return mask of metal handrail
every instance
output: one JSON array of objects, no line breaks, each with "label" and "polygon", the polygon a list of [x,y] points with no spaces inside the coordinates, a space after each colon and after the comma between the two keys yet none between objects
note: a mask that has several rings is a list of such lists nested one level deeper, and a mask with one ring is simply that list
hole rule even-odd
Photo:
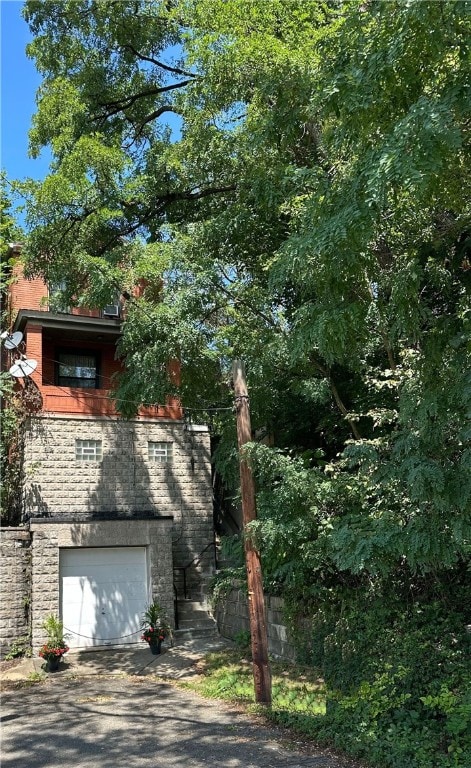
[{"label": "metal handrail", "polygon": [[[187,599],[187,569],[193,566],[198,565],[201,559],[204,554],[209,548],[214,547],[214,554],[216,559],[216,542],[212,541],[197,555],[188,563],[184,566],[173,566],[174,573],[176,571],[183,571],[183,587],[184,599]],[[177,603],[178,599],[178,591],[174,581],[175,603]]]},{"label": "metal handrail", "polygon": [[175,583],[173,583],[174,595],[174,617],[175,629],[178,630],[179,628],[179,622],[178,601],[178,594],[177,589]]}]

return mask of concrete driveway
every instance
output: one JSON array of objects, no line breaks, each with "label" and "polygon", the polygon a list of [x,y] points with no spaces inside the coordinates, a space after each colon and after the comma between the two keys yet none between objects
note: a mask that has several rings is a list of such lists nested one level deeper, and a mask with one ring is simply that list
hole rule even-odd
[{"label": "concrete driveway", "polygon": [[[195,663],[207,653],[233,646],[231,642],[219,636],[210,636],[183,641],[171,647],[164,643],[161,655],[152,655],[145,644],[102,650],[69,651],[62,659],[59,672],[46,675],[49,678],[62,679],[66,677],[78,677],[119,675],[142,676],[158,676],[162,678],[177,679],[195,674]],[[37,656],[35,657],[22,659],[17,666],[0,673],[0,681],[6,685],[17,682],[29,682],[33,676],[46,676],[44,660]]]},{"label": "concrete driveway", "polygon": [[[152,661],[153,671],[129,663],[129,652],[107,651],[85,655],[85,660],[61,672],[49,675],[40,683],[7,689],[2,695],[2,768],[148,768],[201,768],[209,766],[220,768],[343,768],[350,764],[313,748],[298,752],[296,744],[288,746],[283,731],[262,725],[252,718],[220,702],[204,700],[189,692],[178,689],[157,675],[182,678],[196,673],[194,662],[204,654],[206,642],[201,649],[196,645],[178,646]],[[140,661],[150,660],[148,652]]]}]

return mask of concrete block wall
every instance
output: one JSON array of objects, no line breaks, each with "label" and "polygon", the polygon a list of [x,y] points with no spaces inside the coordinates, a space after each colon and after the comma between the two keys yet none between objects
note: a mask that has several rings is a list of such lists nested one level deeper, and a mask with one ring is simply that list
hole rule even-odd
[{"label": "concrete block wall", "polygon": [[[173,516],[173,557],[175,566],[185,566],[199,555],[213,540],[212,494],[209,434],[207,430],[188,430],[182,422],[158,420],[126,420],[77,416],[57,417],[48,415],[31,418],[25,440],[25,479],[23,503],[25,521],[31,518],[63,518],[79,521],[116,516]],[[101,440],[103,458],[97,462],[80,461],[75,459],[75,442],[79,440]],[[172,442],[173,454],[171,463],[161,463],[148,459],[148,442]],[[210,548],[198,565],[190,569],[191,577],[197,580],[212,569],[213,554]]]},{"label": "concrete block wall", "polygon": [[112,520],[70,524],[64,522],[43,520],[31,521],[31,530],[33,538],[32,555],[32,577],[31,616],[33,653],[37,651],[46,639],[42,624],[49,614],[60,615],[60,554],[64,549],[82,547],[106,547],[129,546],[146,547],[150,576],[149,592],[152,600],[160,603],[172,622],[173,616],[172,518],[161,518],[145,520]]},{"label": "concrete block wall", "polygon": [[[220,597],[214,609],[214,614],[219,631],[224,637],[235,639],[240,632],[249,632],[250,630],[247,594],[240,589],[234,588],[224,596]],[[285,624],[284,615],[284,604],[282,598],[265,595],[265,604],[269,653],[275,657],[282,658],[293,662],[296,656],[294,643]]]},{"label": "concrete block wall", "polygon": [[12,644],[21,638],[28,638],[30,633],[29,616],[31,597],[31,536],[28,530],[21,528],[1,528],[0,533],[0,652],[2,659],[8,652]]},{"label": "concrete block wall", "polygon": [[[193,599],[201,599],[205,585],[214,568],[212,494],[209,433],[206,429],[186,429],[182,422],[138,419],[127,421],[111,418],[41,415],[30,418],[25,439],[23,504],[24,522],[30,522],[33,539],[31,549],[32,584],[31,590],[33,645],[35,652],[44,640],[42,623],[48,614],[60,614],[59,575],[60,552],[62,547],[143,546],[148,548],[152,597],[163,605],[169,617],[173,616],[173,566],[180,568],[196,561],[187,571],[188,588]],[[4,608],[1,640],[4,645],[27,633],[27,627],[21,624],[21,616],[29,590],[25,557],[30,545],[30,533],[23,528],[19,539],[9,536],[2,530],[2,547],[8,555],[3,559],[5,596],[1,604]],[[77,440],[100,440],[103,456],[98,462],[76,460],[75,444]],[[172,443],[172,461],[168,463],[155,462],[148,456],[148,441]],[[182,595],[182,570],[176,570],[179,589]]]},{"label": "concrete block wall", "polygon": [[42,644],[46,641],[47,637],[42,625],[46,618],[52,614],[58,617],[60,613],[60,592],[58,530],[56,526],[45,526],[42,530],[35,532],[33,528],[31,610],[32,640],[33,652],[36,653]]}]

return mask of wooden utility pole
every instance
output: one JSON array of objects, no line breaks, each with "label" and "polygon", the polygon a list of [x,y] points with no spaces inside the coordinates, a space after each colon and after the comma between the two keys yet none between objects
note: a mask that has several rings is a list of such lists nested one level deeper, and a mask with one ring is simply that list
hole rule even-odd
[{"label": "wooden utility pole", "polygon": [[[248,599],[252,652],[255,697],[256,703],[271,706],[271,674],[269,666],[267,632],[260,555],[252,543],[251,538],[246,529],[247,524],[256,519],[256,508],[254,482],[250,467],[241,454],[240,463],[240,472],[243,524],[245,536],[245,552],[248,587]],[[241,360],[234,360],[233,365],[233,376],[239,453],[244,445],[252,440],[248,392],[246,384],[244,366]]]}]

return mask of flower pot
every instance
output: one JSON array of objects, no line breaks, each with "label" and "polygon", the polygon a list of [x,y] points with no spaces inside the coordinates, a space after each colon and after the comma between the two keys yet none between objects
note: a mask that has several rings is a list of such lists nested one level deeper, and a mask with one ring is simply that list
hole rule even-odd
[{"label": "flower pot", "polygon": [[151,650],[152,654],[157,655],[161,653],[161,639],[156,642],[150,643],[149,646]]},{"label": "flower pot", "polygon": [[62,656],[57,656],[47,660],[46,665],[46,671],[49,672],[53,672],[58,671],[60,663]]}]

